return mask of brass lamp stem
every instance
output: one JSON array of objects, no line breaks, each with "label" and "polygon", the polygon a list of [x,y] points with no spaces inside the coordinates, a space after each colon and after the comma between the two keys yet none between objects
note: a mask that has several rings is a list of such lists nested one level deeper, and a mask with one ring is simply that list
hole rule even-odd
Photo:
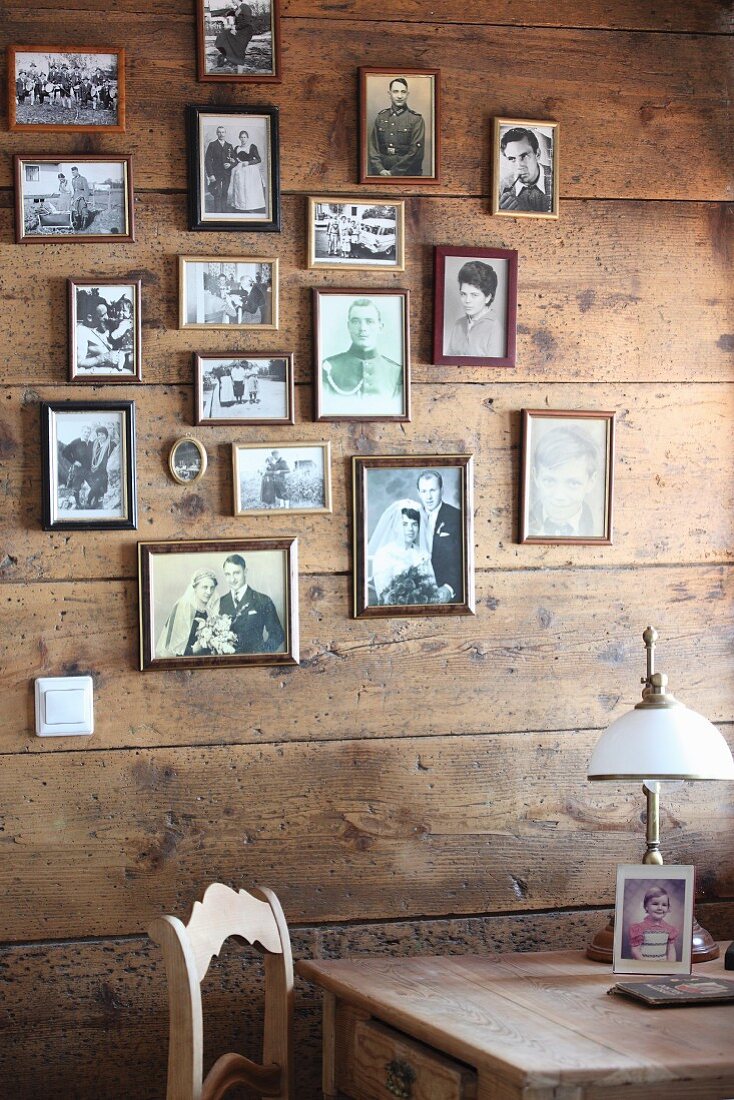
[{"label": "brass lamp stem", "polygon": [[646,821],[646,851],[641,862],[648,865],[663,865],[664,861],[660,848],[659,794],[659,784],[655,782],[649,785],[645,782],[642,788],[647,800]]}]

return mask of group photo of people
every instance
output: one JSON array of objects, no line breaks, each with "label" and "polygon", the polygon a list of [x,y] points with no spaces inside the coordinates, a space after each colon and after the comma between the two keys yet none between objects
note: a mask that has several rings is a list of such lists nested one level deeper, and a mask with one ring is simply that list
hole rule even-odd
[{"label": "group photo of people", "polygon": [[57,514],[63,514],[66,520],[73,519],[73,513],[79,513],[80,520],[122,518],[126,511],[121,474],[122,415],[110,412],[104,415],[92,415],[86,412],[69,411],[56,416],[55,504]]},{"label": "group photo of people", "polygon": [[278,323],[274,319],[273,296],[273,264],[254,261],[237,262],[214,260],[202,260],[182,258],[184,273],[181,282],[183,324],[224,326],[235,325],[243,327],[264,326],[274,327]]},{"label": "group photo of people", "polygon": [[118,126],[118,54],[63,52],[59,53],[19,51],[14,53],[15,107],[15,123],[19,125],[67,125]]},{"label": "group photo of people", "polygon": [[199,422],[234,422],[270,420],[284,422],[289,420],[290,393],[288,383],[289,363],[287,357],[229,358],[200,355],[197,359]]},{"label": "group photo of people", "polygon": [[399,237],[399,229],[402,236],[402,225],[398,225],[398,214],[403,212],[396,203],[320,202],[316,201],[312,208],[310,229],[312,244],[309,262],[313,266],[350,266],[399,268],[398,248],[402,241]]},{"label": "group photo of people", "polygon": [[137,284],[97,285],[73,283],[71,287],[72,303],[72,316],[70,358],[72,379],[88,376],[105,376],[134,378],[138,375],[137,316],[139,288]]}]

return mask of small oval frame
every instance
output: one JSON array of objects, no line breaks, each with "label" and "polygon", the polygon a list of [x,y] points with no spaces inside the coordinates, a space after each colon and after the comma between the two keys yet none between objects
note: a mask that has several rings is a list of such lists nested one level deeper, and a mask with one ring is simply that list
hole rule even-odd
[{"label": "small oval frame", "polygon": [[[169,469],[172,477],[178,484],[185,485],[190,485],[200,480],[204,475],[207,469],[208,459],[207,452],[203,444],[196,438],[190,435],[186,435],[176,439],[171,448],[168,461]],[[176,453],[180,446],[185,443],[189,443],[193,445],[198,453],[200,460],[200,469],[194,476],[186,478],[180,476],[175,467],[175,459]]]}]

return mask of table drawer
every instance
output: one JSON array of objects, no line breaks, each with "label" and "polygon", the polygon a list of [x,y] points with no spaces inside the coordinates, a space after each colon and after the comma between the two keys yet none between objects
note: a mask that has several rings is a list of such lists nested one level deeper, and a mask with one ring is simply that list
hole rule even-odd
[{"label": "table drawer", "polygon": [[347,1040],[340,1053],[337,1072],[339,1088],[354,1100],[475,1100],[477,1094],[476,1075],[473,1070],[442,1055],[436,1051],[373,1019],[353,1018],[343,1034]]}]

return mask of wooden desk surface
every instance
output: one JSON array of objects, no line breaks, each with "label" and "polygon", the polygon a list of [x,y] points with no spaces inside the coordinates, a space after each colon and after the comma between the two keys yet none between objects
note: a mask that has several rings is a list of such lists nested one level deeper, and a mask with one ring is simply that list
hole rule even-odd
[{"label": "wooden desk surface", "polygon": [[[608,966],[592,962],[578,951],[502,955],[395,958],[298,962],[297,972],[347,1003],[410,1036],[478,1070],[480,1098],[498,1095],[666,1097],[734,1097],[734,1004],[654,1009],[620,996],[607,996],[607,990],[618,980],[644,980],[644,975],[614,976]],[[695,967],[695,975],[724,975],[723,958]],[[495,1090],[484,1082],[501,1079],[512,1091]]]}]

